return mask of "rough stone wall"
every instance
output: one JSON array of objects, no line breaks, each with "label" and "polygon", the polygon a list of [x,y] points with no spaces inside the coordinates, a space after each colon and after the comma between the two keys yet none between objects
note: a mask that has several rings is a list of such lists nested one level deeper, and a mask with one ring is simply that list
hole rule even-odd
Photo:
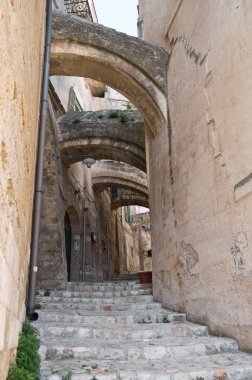
[{"label": "rough stone wall", "polygon": [[64,287],[66,280],[66,263],[63,257],[64,241],[64,217],[67,200],[67,191],[64,185],[63,178],[64,169],[61,164],[61,161],[56,158],[60,155],[58,148],[55,127],[52,120],[53,112],[50,104],[50,111],[47,115],[46,134],[46,138],[44,158],[43,185],[42,183],[43,194],[42,197],[39,246],[38,273],[38,287],[46,288],[57,287]]},{"label": "rough stone wall", "polygon": [[[170,123],[165,140],[159,138],[153,141],[149,138],[148,149],[150,176],[150,203],[157,208],[151,210],[153,238],[154,296],[169,307],[186,312],[190,319],[208,324],[213,332],[230,335],[238,339],[241,348],[252,349],[251,298],[252,283],[251,279],[252,215],[252,178],[251,174],[252,152],[251,147],[252,131],[250,123],[251,117],[251,75],[252,53],[249,47],[252,35],[252,4],[250,0],[211,1],[207,0],[162,1],[140,0],[140,17],[143,21],[143,38],[162,46],[171,54],[168,70],[168,102],[170,114]],[[164,180],[155,187],[153,173]]]},{"label": "rough stone wall", "polygon": [[120,208],[115,211],[111,212],[114,217],[111,224],[111,237],[109,241],[110,247],[110,268],[111,275],[117,276],[120,275],[134,272],[138,272],[140,268],[139,256],[140,250],[140,243],[139,234],[137,230],[132,229],[125,219],[125,213],[124,208]]},{"label": "rough stone wall", "polygon": [[6,379],[9,364],[12,359],[18,340],[18,336],[25,314],[25,304],[27,277],[30,251],[31,224],[34,184],[34,180],[39,109],[41,74],[43,51],[45,8],[45,2],[29,2],[22,0],[14,0],[12,1],[2,1],[0,5],[0,18],[1,22],[0,35],[1,41],[0,52],[1,62],[0,79],[1,83],[0,94],[0,112],[1,116],[0,135],[0,222],[1,226],[0,231],[0,380]]},{"label": "rough stone wall", "polygon": [[139,231],[140,247],[140,251],[139,256],[140,254],[140,269],[144,271],[148,271],[152,270],[152,258],[153,257],[149,256],[149,252],[151,252],[151,234],[150,225],[148,224],[144,224],[140,227]]}]

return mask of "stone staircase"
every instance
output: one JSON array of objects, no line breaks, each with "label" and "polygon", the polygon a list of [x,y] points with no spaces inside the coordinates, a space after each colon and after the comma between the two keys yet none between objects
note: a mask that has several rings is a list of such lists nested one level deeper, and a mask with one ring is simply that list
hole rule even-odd
[{"label": "stone staircase", "polygon": [[67,291],[53,291],[45,296],[42,290],[36,301],[41,304],[40,319],[33,324],[40,330],[41,342],[40,354],[42,358],[41,373],[41,380],[162,380],[252,380],[252,356],[239,351],[236,341],[232,339],[209,336],[207,327],[188,322],[184,314],[173,312],[162,308],[162,305],[153,301],[151,285],[140,285],[136,281],[113,281],[104,283],[69,283]]}]

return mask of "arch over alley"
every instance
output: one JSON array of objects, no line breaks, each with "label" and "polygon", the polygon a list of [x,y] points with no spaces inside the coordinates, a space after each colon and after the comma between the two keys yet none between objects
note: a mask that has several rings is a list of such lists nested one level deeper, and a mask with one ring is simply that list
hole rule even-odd
[{"label": "arch over alley", "polygon": [[166,67],[168,60],[168,56],[163,49],[145,42],[139,39],[78,17],[66,15],[60,12],[54,12],[51,53],[51,75],[68,75],[92,78],[107,84],[120,92],[136,105],[155,137],[163,129],[167,120],[166,77]]},{"label": "arch over alley", "polygon": [[129,190],[144,196],[148,196],[147,178],[145,173],[138,169],[129,165],[123,163],[119,163],[111,161],[102,161],[97,163],[92,167],[91,172],[92,184],[95,191],[99,193],[107,188],[112,186],[117,188]]},{"label": "arch over alley", "polygon": [[127,206],[131,206],[135,205],[140,206],[147,208],[149,208],[149,205],[148,196],[134,193],[127,192],[123,192],[123,193],[116,197],[112,198],[111,205],[111,209],[114,210],[120,207]]},{"label": "arch over alley", "polygon": [[144,128],[143,120],[139,112],[135,110],[129,111],[118,111],[74,112],[66,113],[59,121],[59,138],[61,154],[71,164],[82,160],[84,155],[91,154],[95,160],[108,159],[127,163],[136,167],[143,171],[146,171]]}]

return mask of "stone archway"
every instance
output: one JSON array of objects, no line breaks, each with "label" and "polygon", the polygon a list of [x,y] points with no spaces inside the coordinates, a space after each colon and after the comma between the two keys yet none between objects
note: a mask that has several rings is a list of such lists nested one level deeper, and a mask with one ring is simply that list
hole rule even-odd
[{"label": "stone archway", "polygon": [[168,119],[167,100],[167,72],[168,56],[162,49],[137,38],[131,37],[100,25],[88,22],[84,19],[55,12],[53,18],[53,32],[51,54],[51,75],[58,75],[88,77],[107,84],[127,97],[137,108],[144,119],[145,127],[146,156],[150,195],[150,206],[152,214],[153,227],[153,256],[157,257],[164,248],[160,243],[160,217],[163,221],[162,228],[166,225],[166,221],[169,215],[171,197],[170,193],[169,182],[173,180],[169,161],[171,130]]},{"label": "stone archway", "polygon": [[149,205],[148,196],[144,195],[139,195],[141,194],[123,192],[122,194],[118,196],[113,198],[111,204],[111,209],[114,210],[121,207],[126,206],[131,206],[135,205],[140,206],[147,208],[149,208]]},{"label": "stone archway", "polygon": [[53,12],[53,24],[51,54],[51,75],[80,76],[95,79],[107,84],[120,92],[133,102],[144,117],[154,136],[162,131],[167,122],[166,77],[166,67],[168,60],[168,55],[160,48],[133,37],[95,23],[91,23],[79,17],[66,15],[60,12]]},{"label": "stone archway", "polygon": [[93,158],[97,160],[106,159],[123,162],[127,163],[136,167],[143,171],[146,171],[144,122],[139,112],[134,109],[129,111],[112,111],[112,118],[111,111],[98,111],[94,112],[88,111],[74,112],[66,113],[58,122],[58,133],[61,155],[63,156],[64,162],[68,165],[83,159],[83,155],[87,154],[91,154]]},{"label": "stone archway", "polygon": [[148,191],[147,178],[146,173],[140,170],[135,167],[123,163],[119,163],[112,161],[99,161],[92,167],[91,172],[92,183],[94,190],[98,193],[104,190],[109,187],[113,187],[118,188],[129,190],[132,192],[140,194],[144,196],[148,196]]}]

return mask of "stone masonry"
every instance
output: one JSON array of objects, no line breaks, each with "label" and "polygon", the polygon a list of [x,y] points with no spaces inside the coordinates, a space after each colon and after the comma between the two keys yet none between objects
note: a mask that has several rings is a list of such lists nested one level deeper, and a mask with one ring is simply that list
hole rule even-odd
[{"label": "stone masonry", "polygon": [[40,90],[43,56],[45,11],[45,1],[33,2],[22,0],[15,0],[11,1],[0,1],[0,36],[1,40],[0,51],[1,62],[0,79],[1,84],[0,93],[0,227],[0,379],[5,380],[10,362],[13,358],[18,341],[18,337],[25,315],[25,303],[30,247],[33,197],[39,112],[40,96]]},{"label": "stone masonry", "polygon": [[141,285],[135,281],[115,281],[111,282],[86,284],[69,284],[66,291],[54,291],[46,295],[42,290],[36,300],[42,305],[39,321],[33,324],[40,330],[41,340],[40,352],[42,359],[41,380],[61,380],[70,378],[74,380],[182,380],[252,380],[252,367],[251,356],[238,351],[237,342],[233,339],[210,336],[206,326],[193,324],[187,321],[185,314],[178,313],[163,309],[161,304],[153,301],[152,290],[150,284]]},{"label": "stone masonry", "polygon": [[251,79],[252,53],[250,46],[252,35],[252,2],[248,0],[213,1],[209,0],[139,0],[139,15],[144,39],[163,47],[170,56],[167,72],[168,95],[167,100],[170,118],[167,137],[153,139],[146,150],[150,152],[149,183],[152,224],[153,280],[155,298],[168,307],[185,312],[191,320],[208,324],[213,332],[235,337],[242,348],[252,349],[252,305],[251,300],[252,284],[251,277],[252,255],[252,182],[251,169],[252,155],[251,100],[252,96]]},{"label": "stone masonry", "polygon": [[146,171],[145,152],[145,145],[144,126],[142,118],[138,111],[134,110],[121,111],[115,110],[107,110],[109,111],[83,112],[76,112],[66,113],[59,121],[59,137],[61,154],[64,156],[71,156],[76,157],[68,160],[68,163],[73,163],[78,161],[78,156],[82,157],[86,154],[92,154],[92,157],[97,160],[104,159],[108,159],[116,161],[125,162],[142,170]]}]

